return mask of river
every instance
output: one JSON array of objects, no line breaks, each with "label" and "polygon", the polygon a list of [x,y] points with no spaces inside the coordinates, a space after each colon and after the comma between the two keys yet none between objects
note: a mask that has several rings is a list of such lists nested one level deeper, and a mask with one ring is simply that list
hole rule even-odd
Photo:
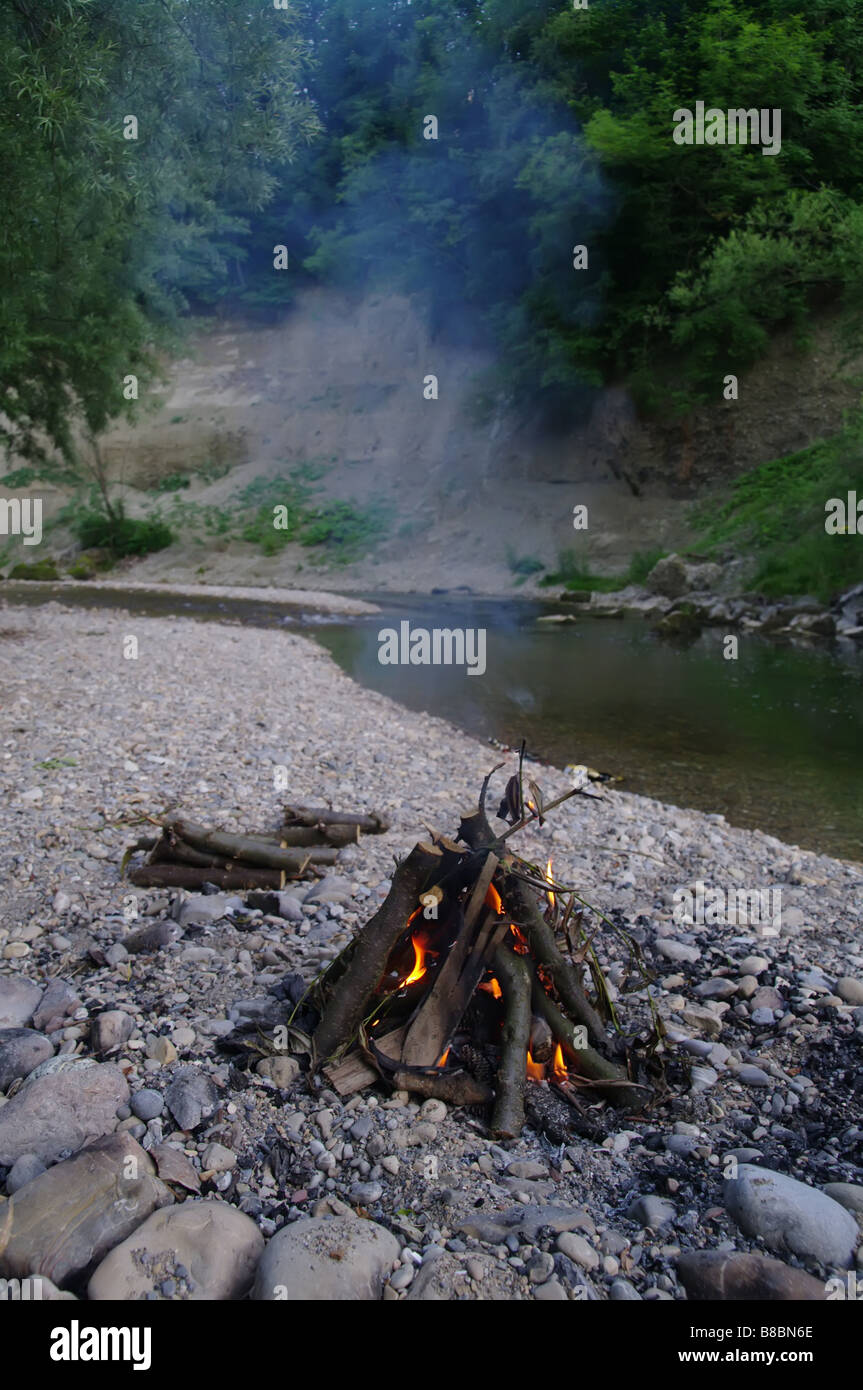
[{"label": "river", "polygon": [[[807,848],[855,860],[863,859],[863,654],[777,644],[741,634],[738,660],[724,660],[721,633],[708,631],[686,649],[658,642],[642,619],[617,621],[580,618],[570,626],[548,626],[535,621],[547,609],[538,603],[449,596],[362,595],[382,607],[381,617],[349,620],[289,615],[267,604],[99,590],[6,584],[2,590],[13,601],[119,606],[140,612],[299,628],[322,644],[350,676],[411,708],[443,716],[473,734],[517,747],[523,737],[531,753],[556,765],[581,762],[623,778],[622,788],[676,804],[724,814],[731,823],[764,831]],[[415,626],[483,627],[487,635],[486,672],[470,677],[463,667],[382,665],[378,659],[378,631],[407,619]]]}]

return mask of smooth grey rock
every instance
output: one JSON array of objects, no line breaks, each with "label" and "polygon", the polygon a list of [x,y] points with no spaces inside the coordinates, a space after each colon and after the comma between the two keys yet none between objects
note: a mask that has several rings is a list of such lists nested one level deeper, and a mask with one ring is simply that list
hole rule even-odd
[{"label": "smooth grey rock", "polygon": [[82,1006],[82,1001],[73,987],[60,978],[55,978],[47,986],[33,1015],[33,1025],[36,1029],[51,1032],[65,1026],[69,1017]]},{"label": "smooth grey rock", "polygon": [[856,1005],[863,1005],[863,982],[852,977],[843,977],[838,980],[835,991],[844,1002]]},{"label": "smooth grey rock", "polygon": [[701,952],[698,947],[667,938],[658,938],[656,942],[656,950],[667,959],[673,962],[684,962],[693,963],[699,960]]},{"label": "smooth grey rock", "polygon": [[190,926],[206,926],[224,917],[236,900],[221,892],[208,895],[195,894],[189,897],[182,905],[178,914],[178,924],[184,929]]},{"label": "smooth grey rock", "polygon": [[750,975],[756,977],[769,968],[770,962],[767,957],[755,955],[748,955],[739,961],[737,967],[741,975]]},{"label": "smooth grey rock", "polygon": [[673,1134],[666,1137],[664,1141],[665,1147],[668,1152],[683,1156],[689,1156],[702,1145],[703,1141],[697,1137],[691,1135]]},{"label": "smooth grey rock", "polygon": [[768,1248],[818,1260],[824,1265],[845,1268],[850,1267],[860,1234],[855,1219],[844,1207],[822,1192],[774,1170],[741,1164],[736,1178],[727,1179],[724,1186],[725,1206],[743,1232],[751,1236],[761,1236]]},{"label": "smooth grey rock", "polygon": [[758,1026],[771,1026],[775,1021],[773,1009],[760,1007],[753,1010],[750,1016],[752,1023]]},{"label": "smooth grey rock", "polygon": [[148,1122],[161,1114],[164,1108],[164,1100],[161,1094],[153,1088],[143,1088],[132,1095],[130,1102],[132,1113],[142,1121]]},{"label": "smooth grey rock", "polygon": [[736,1078],[744,1084],[751,1087],[768,1087],[771,1083],[771,1077],[762,1069],[753,1065],[746,1064],[739,1067],[735,1074]]},{"label": "smooth grey rock", "polygon": [[507,1174],[518,1179],[525,1180],[543,1179],[548,1177],[548,1166],[544,1163],[528,1160],[523,1161],[518,1160],[509,1163],[506,1170]]},{"label": "smooth grey rock", "polygon": [[351,1201],[367,1207],[379,1201],[383,1193],[383,1186],[378,1182],[353,1183],[349,1191]]},{"label": "smooth grey rock", "polygon": [[504,1244],[508,1236],[528,1241],[535,1240],[540,1230],[547,1227],[556,1234],[561,1232],[579,1230],[593,1235],[595,1228],[593,1220],[587,1211],[555,1205],[540,1205],[532,1203],[518,1206],[488,1216],[477,1212],[460,1222],[456,1228],[460,1232],[491,1244]]},{"label": "smooth grey rock", "polygon": [[356,1121],[351,1125],[350,1132],[352,1138],[358,1142],[366,1139],[371,1134],[373,1127],[373,1122],[371,1114],[367,1112],[360,1115]]},{"label": "smooth grey rock", "polygon": [[614,1301],[642,1301],[641,1296],[631,1283],[624,1279],[616,1279],[611,1283],[610,1294],[610,1299]]},{"label": "smooth grey rock", "polygon": [[0,1028],[21,1028],[29,1024],[42,996],[42,987],[33,981],[20,976],[0,977]]},{"label": "smooth grey rock", "polygon": [[103,1055],[123,1045],[134,1031],[135,1021],[129,1014],[121,1010],[107,1010],[91,1020],[91,1041],[94,1051],[98,1054]]},{"label": "smooth grey rock", "polygon": [[0,1164],[10,1166],[23,1154],[34,1153],[46,1162],[56,1159],[63,1150],[77,1151],[88,1141],[112,1132],[116,1126],[116,1110],[129,1100],[129,1087],[123,1072],[113,1065],[70,1066],[36,1076],[37,1072],[61,1059],[52,1058],[31,1073],[18,1093],[0,1109]]},{"label": "smooth grey rock", "polygon": [[180,1069],[166,1090],[165,1100],[179,1128],[187,1132],[196,1129],[203,1121],[211,1116],[218,1102],[218,1092],[212,1078],[204,1072],[191,1067]]},{"label": "smooth grey rock", "polygon": [[770,986],[760,986],[750,998],[750,1009],[766,1008],[775,1012],[784,1010],[785,1002],[778,990]]},{"label": "smooth grey rock", "polygon": [[327,875],[308,891],[303,900],[306,903],[329,903],[344,904],[350,902],[353,894],[353,889],[350,880],[336,875]]},{"label": "smooth grey rock", "polygon": [[278,903],[278,915],[295,924],[302,924],[305,920],[300,901],[296,897],[285,891],[281,891],[277,893]]},{"label": "smooth grey rock", "polygon": [[180,1279],[179,1270],[184,1267],[192,1290],[188,1297],[193,1301],[232,1300],[241,1298],[249,1288],[265,1245],[262,1234],[250,1217],[224,1202],[188,1198],[182,1205],[154,1212],[124,1241],[110,1252],[97,1268],[88,1285],[88,1297],[94,1301],[142,1299],[153,1293],[163,1299],[162,1284],[166,1279]]},{"label": "smooth grey rock", "polygon": [[564,1288],[556,1277],[552,1277],[535,1288],[533,1296],[536,1301],[569,1301]]},{"label": "smooth grey rock", "polygon": [[390,1232],[375,1223],[352,1216],[318,1217],[293,1222],[276,1233],[269,1243],[259,1266],[252,1297],[257,1300],[275,1300],[328,1302],[337,1301],[370,1301],[380,1299],[384,1282],[400,1255],[400,1243]]},{"label": "smooth grey rock", "polygon": [[674,1203],[668,1199],[653,1194],[638,1196],[629,1206],[626,1213],[629,1218],[639,1223],[642,1227],[658,1230],[673,1220],[676,1214],[676,1209]]},{"label": "smooth grey rock", "polygon": [[143,926],[127,935],[121,943],[129,954],[147,954],[156,952],[178,939],[182,930],[176,922],[164,920]]},{"label": "smooth grey rock", "polygon": [[571,1232],[563,1232],[557,1236],[556,1247],[565,1256],[583,1269],[590,1271],[597,1269],[600,1262],[600,1256],[590,1243],[581,1235]]},{"label": "smooth grey rock", "polygon": [[6,1091],[13,1081],[26,1076],[42,1062],[53,1056],[55,1047],[44,1034],[34,1030],[22,1028],[5,1028],[0,1031],[0,1091]]},{"label": "smooth grey rock", "polygon": [[34,1154],[23,1154],[14,1164],[7,1175],[6,1184],[6,1191],[10,1197],[34,1179],[46,1171],[46,1165]]},{"label": "smooth grey rock", "polygon": [[713,562],[690,563],[674,552],[659,560],[646,577],[645,586],[651,593],[658,594],[666,598],[676,599],[689,592],[714,589],[721,578],[722,572],[720,566]]},{"label": "smooth grey rock", "polygon": [[722,977],[712,977],[712,978],[696,986],[693,992],[697,997],[724,1000],[729,999],[737,994],[737,985],[735,981]]},{"label": "smooth grey rock", "polygon": [[91,1269],[113,1246],[130,1235],[155,1208],[173,1200],[169,1191],[155,1175],[154,1165],[143,1149],[126,1133],[118,1133],[97,1141],[66,1162],[59,1163],[28,1183],[10,1199],[8,1237],[0,1254],[0,1273],[9,1278],[34,1273],[46,1275],[59,1286]]},{"label": "smooth grey rock", "polygon": [[783,1262],[755,1253],[730,1253],[710,1251],[689,1251],[679,1257],[677,1264],[678,1276],[691,1300],[717,1301],[740,1300],[769,1301],[820,1301],[826,1298],[825,1284],[810,1275]]},{"label": "smooth grey rock", "polygon": [[837,1202],[847,1210],[863,1218],[863,1185],[843,1182],[832,1182],[822,1186],[822,1191],[833,1200]]},{"label": "smooth grey rock", "polygon": [[236,1165],[237,1157],[234,1151],[219,1143],[213,1142],[206,1146],[201,1156],[202,1167],[203,1171],[219,1173],[231,1171]]}]

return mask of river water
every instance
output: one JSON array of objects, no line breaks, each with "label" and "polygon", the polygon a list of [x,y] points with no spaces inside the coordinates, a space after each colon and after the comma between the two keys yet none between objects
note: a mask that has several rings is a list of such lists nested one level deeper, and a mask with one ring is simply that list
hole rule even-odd
[{"label": "river water", "polygon": [[[360,683],[388,695],[410,708],[444,717],[473,734],[517,747],[523,737],[531,753],[556,765],[579,762],[622,777],[622,788],[682,806],[723,813],[732,824],[760,829],[807,848],[859,861],[863,854],[863,653],[838,656],[826,649],[783,646],[741,635],[738,660],[724,660],[721,633],[707,632],[685,650],[657,641],[642,618],[619,621],[580,618],[568,626],[546,626],[535,621],[547,609],[536,603],[472,598],[365,595],[383,609],[382,615],[363,619],[297,618],[265,604],[138,593],[60,589],[6,584],[2,591],[15,601],[105,604],[144,613],[182,615],[267,626],[299,626],[328,649],[340,666]],[[464,668],[380,664],[378,631],[406,619],[415,627],[484,627],[487,645],[485,674],[470,677]]]}]

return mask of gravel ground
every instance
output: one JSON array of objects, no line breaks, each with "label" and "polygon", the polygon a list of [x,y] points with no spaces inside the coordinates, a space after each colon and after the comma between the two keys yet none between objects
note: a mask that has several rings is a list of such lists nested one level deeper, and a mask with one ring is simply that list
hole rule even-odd
[{"label": "gravel ground", "polygon": [[[431,825],[451,835],[498,753],[439,719],[416,715],[350,681],[315,643],[294,634],[50,607],[5,610],[0,625],[3,796],[0,847],[0,1187],[0,1276],[40,1275],[49,1297],[312,1299],[674,1299],[756,1288],[755,1297],[816,1297],[840,1288],[861,1257],[863,1198],[863,948],[860,944],[863,866],[816,855],[710,816],[601,787],[601,801],[576,797],[518,840],[527,859],[554,858],[554,871],[639,943],[655,978],[650,993],[667,1030],[664,1094],[638,1119],[596,1104],[588,1113],[590,1139],[543,1084],[521,1140],[500,1147],[487,1136],[482,1115],[373,1088],[345,1102],[329,1089],[311,1091],[295,1057],[279,1056],[242,1071],[224,1048],[253,1022],[265,1033],[290,1012],[290,1000],[346,943],[386,893],[393,864]],[[119,878],[123,850],[168,808],[225,829],[276,828],[285,801],[385,811],[393,829],[347,850],[324,885],[289,885],[277,915],[250,909],[238,897],[133,889]],[[782,891],[781,919],[771,929],[674,919],[675,893],[696,885]],[[646,994],[629,992],[627,948],[605,922],[587,916],[625,1030],[635,1033],[651,1023]],[[543,767],[538,773],[548,800],[567,789],[564,773]],[[289,768],[290,794],[274,790],[273,766]],[[85,1228],[72,1222],[73,1198],[87,1199]],[[512,769],[512,758],[493,783],[490,807]],[[135,1184],[119,1203],[117,1183]]]}]

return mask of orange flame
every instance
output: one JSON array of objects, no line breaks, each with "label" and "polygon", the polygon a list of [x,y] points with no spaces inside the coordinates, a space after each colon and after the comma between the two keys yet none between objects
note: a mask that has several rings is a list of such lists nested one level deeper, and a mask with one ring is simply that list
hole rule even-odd
[{"label": "orange flame", "polygon": [[526,1072],[529,1079],[540,1081],[545,1079],[545,1065],[534,1061],[528,1049],[527,1056]]},{"label": "orange flame", "polygon": [[411,939],[414,952],[414,965],[409,975],[401,982],[400,989],[415,983],[427,972],[426,957],[430,955],[434,956],[438,953],[428,951],[427,939],[424,933],[417,931]]},{"label": "orange flame", "polygon": [[511,924],[511,931],[516,939],[516,943],[513,948],[517,954],[524,955],[529,953],[529,945],[524,935],[515,924]]},{"label": "orange flame", "polygon": [[[547,862],[545,877],[547,882],[553,883],[552,870],[552,859],[550,856]],[[547,896],[550,907],[554,910],[556,902],[555,894],[550,888],[547,892]]]},{"label": "orange flame", "polygon": [[486,905],[493,909],[499,915],[503,915],[503,909],[501,897],[493,884],[490,883],[484,900]]},{"label": "orange flame", "polygon": [[555,1050],[552,1065],[552,1071],[555,1080],[560,1081],[567,1079],[567,1069],[564,1060],[561,1046],[558,1041]]},{"label": "orange flame", "polygon": [[448,1046],[436,1064],[439,1069],[445,1067],[451,1050]]},{"label": "orange flame", "polygon": [[481,983],[477,988],[491,994],[493,998],[498,999],[502,997],[502,990],[497,979],[493,976],[489,981]]}]

